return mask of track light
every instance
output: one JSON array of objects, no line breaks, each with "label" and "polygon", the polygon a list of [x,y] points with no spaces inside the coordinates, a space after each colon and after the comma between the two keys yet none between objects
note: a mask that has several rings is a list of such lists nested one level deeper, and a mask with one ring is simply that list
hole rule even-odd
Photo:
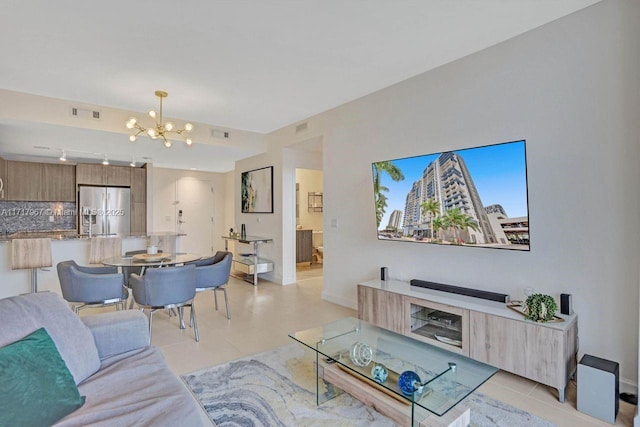
[{"label": "track light", "polygon": [[62,150],[62,153],[59,159],[59,160],[64,162],[64,161],[68,160],[66,158],[66,154],[65,150]]},{"label": "track light", "polygon": [[103,165],[109,165],[109,161],[107,156],[105,153],[104,158],[102,162]]}]

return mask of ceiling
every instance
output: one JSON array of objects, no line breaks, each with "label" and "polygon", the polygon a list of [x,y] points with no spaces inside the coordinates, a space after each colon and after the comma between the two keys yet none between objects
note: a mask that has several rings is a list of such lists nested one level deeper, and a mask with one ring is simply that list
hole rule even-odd
[{"label": "ceiling", "polygon": [[[156,89],[170,93],[164,104],[165,115],[207,126],[248,131],[264,134],[299,121],[490,46],[595,3],[600,0],[370,0],[366,2],[354,0],[246,0],[242,1],[192,0],[181,2],[166,0],[80,2],[73,0],[5,0],[3,7],[7,13],[0,29],[0,48],[4,55],[0,67],[0,89],[129,111],[144,112],[157,107]],[[110,150],[112,158],[128,162],[132,156],[152,158],[156,166],[222,171],[232,170],[234,161],[259,153],[265,146],[234,146],[234,141],[196,140],[193,148],[162,149],[159,141],[129,143],[123,126],[108,132],[41,122],[35,117],[20,121],[0,116],[0,156],[39,155],[55,159],[60,154],[32,153],[36,141],[48,141],[49,150],[79,146],[86,153],[100,153]]]}]

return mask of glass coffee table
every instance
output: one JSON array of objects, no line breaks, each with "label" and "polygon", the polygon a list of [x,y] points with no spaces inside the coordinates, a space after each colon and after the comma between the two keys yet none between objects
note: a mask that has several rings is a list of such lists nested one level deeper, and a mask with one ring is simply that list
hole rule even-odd
[{"label": "glass coffee table", "polygon": [[316,373],[316,393],[318,405],[335,396],[331,391],[335,386],[347,392],[402,425],[468,425],[469,408],[455,408],[461,401],[496,373],[498,369],[467,357],[390,331],[355,318],[345,318],[322,326],[289,334],[289,336],[314,352]]}]

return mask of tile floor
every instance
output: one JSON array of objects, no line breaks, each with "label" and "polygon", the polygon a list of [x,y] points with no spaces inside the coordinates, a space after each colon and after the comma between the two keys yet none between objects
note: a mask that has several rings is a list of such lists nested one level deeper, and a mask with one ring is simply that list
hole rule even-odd
[{"label": "tile floor", "polygon": [[[197,316],[201,342],[196,343],[191,329],[179,330],[177,318],[171,318],[164,312],[155,315],[152,342],[161,349],[172,370],[178,375],[291,343],[287,333],[312,327],[347,316],[356,316],[353,310],[321,300],[322,281],[321,270],[315,269],[298,272],[298,284],[282,286],[261,280],[258,287],[231,277],[228,287],[231,315],[231,320],[226,320],[223,295],[219,291],[219,311],[215,311],[212,292],[199,293],[196,298]],[[558,403],[555,390],[511,374],[501,371],[481,387],[480,391],[499,400],[520,408],[562,426],[575,426],[586,427],[611,425],[576,410],[576,388],[574,383],[569,387],[567,403]],[[616,425],[631,426],[636,406],[621,402]]]}]

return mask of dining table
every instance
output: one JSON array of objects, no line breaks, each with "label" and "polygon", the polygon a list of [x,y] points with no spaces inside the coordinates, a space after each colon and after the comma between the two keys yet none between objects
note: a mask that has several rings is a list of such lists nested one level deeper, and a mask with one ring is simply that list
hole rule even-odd
[{"label": "dining table", "polygon": [[[156,254],[149,254],[145,253],[128,256],[119,256],[107,258],[101,261],[102,265],[120,267],[123,273],[126,274],[124,269],[128,267],[137,267],[141,269],[139,275],[144,274],[145,270],[150,267],[158,268],[179,265],[181,265],[201,259],[202,257],[196,254],[177,252],[179,253],[170,253],[160,252]],[[132,298],[129,309],[133,308],[134,301]]]},{"label": "dining table", "polygon": [[139,254],[131,256],[119,256],[107,258],[102,260],[101,263],[108,266],[125,267],[142,267],[143,269],[149,267],[163,267],[189,263],[203,258],[200,256],[195,254],[178,252],[178,253]]}]

